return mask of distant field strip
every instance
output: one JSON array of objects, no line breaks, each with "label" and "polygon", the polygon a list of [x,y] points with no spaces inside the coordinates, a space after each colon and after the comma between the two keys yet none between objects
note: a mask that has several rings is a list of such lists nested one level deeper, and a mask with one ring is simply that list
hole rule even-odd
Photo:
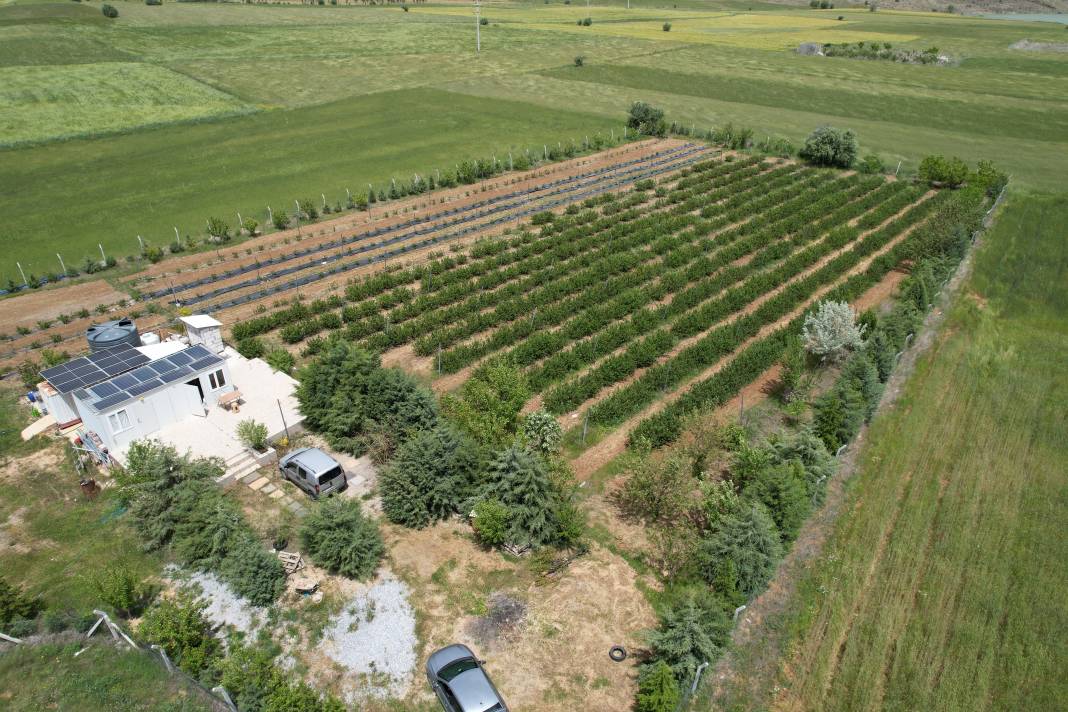
[{"label": "distant field strip", "polygon": [[[647,67],[600,65],[578,68],[562,68],[546,71],[544,75],[567,80],[642,89],[770,107],[814,112],[830,110],[843,117],[885,121],[960,132],[1064,142],[1068,134],[1068,113],[1063,104],[1001,99],[997,105],[901,93],[864,91],[816,86],[811,84],[754,77],[742,83],[728,75],[705,74],[695,75]],[[975,122],[973,113],[981,111],[985,121]]]},{"label": "distant field strip", "polygon": [[44,65],[0,67],[0,147],[74,137],[117,133],[134,128],[252,112],[254,108],[220,91],[168,69],[148,64],[111,62],[55,66]]}]

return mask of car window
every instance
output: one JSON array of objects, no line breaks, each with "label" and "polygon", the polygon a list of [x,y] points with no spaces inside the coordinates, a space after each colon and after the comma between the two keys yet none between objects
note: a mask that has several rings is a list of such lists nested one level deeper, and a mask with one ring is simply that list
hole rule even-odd
[{"label": "car window", "polygon": [[463,673],[478,667],[477,661],[471,658],[465,658],[451,663],[443,668],[439,674],[440,678],[447,682],[452,680]]},{"label": "car window", "polygon": [[295,469],[297,476],[301,478],[306,480],[308,477],[307,473],[301,466],[297,465]]},{"label": "car window", "polygon": [[341,474],[341,470],[340,466],[336,466],[318,475],[318,479],[319,483],[329,482]]}]

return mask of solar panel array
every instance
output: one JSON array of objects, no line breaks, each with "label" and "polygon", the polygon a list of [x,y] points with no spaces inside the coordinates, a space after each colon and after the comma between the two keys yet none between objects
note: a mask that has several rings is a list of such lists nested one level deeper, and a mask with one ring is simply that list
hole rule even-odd
[{"label": "solar panel array", "polygon": [[222,363],[224,359],[201,345],[197,345],[162,358],[151,361],[144,365],[103,382],[98,383],[75,393],[75,397],[92,405],[98,413],[133,400],[164,385],[192,377],[195,373]]},{"label": "solar panel array", "polygon": [[41,371],[41,376],[59,392],[65,394],[94,385],[120,374],[134,369],[150,361],[149,358],[131,346],[126,345],[100,350],[89,355],[73,359],[63,364]]}]

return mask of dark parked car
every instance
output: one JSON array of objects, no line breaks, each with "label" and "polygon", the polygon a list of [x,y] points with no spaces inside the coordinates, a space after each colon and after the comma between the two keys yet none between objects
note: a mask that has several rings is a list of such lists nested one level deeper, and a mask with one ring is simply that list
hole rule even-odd
[{"label": "dark parked car", "polygon": [[482,666],[483,661],[479,660],[467,646],[460,644],[453,644],[437,651],[427,660],[426,671],[428,679],[442,706],[446,712],[507,712],[507,708]]},{"label": "dark parked car", "polygon": [[279,460],[279,468],[284,478],[290,481],[316,499],[342,491],[347,487],[347,477],[341,465],[322,450],[315,448],[301,448],[287,455]]}]

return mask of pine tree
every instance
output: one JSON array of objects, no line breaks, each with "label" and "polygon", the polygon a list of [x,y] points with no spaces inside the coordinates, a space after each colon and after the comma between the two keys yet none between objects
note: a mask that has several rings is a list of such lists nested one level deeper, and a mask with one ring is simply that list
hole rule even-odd
[{"label": "pine tree", "polygon": [[675,712],[680,700],[679,687],[670,667],[662,660],[643,670],[639,678],[639,685],[636,708],[637,712]]},{"label": "pine tree", "polygon": [[539,457],[514,445],[500,453],[490,470],[488,482],[483,493],[484,497],[495,499],[505,506],[511,514],[511,523],[508,539],[511,544],[521,547],[538,547],[550,542],[555,538],[557,526],[554,513],[558,498],[545,467]]},{"label": "pine tree", "polygon": [[797,460],[778,464],[764,470],[747,485],[745,494],[763,503],[767,508],[779,531],[783,543],[793,540],[811,509],[810,500],[805,482],[804,466]]},{"label": "pine tree", "polygon": [[703,539],[698,548],[698,567],[706,581],[711,582],[715,580],[722,566],[731,560],[737,572],[738,590],[748,598],[759,592],[769,580],[782,553],[780,537],[774,522],[763,504],[756,502],[749,502],[736,514],[725,518],[714,531]]},{"label": "pine tree", "polygon": [[650,635],[649,641],[653,657],[662,661],[669,666],[676,680],[691,680],[698,666],[703,662],[715,660],[729,636],[730,621],[721,607],[719,600],[712,596],[694,594],[686,595],[683,600],[663,613],[659,628]]},{"label": "pine tree", "polygon": [[382,497],[383,511],[392,522],[420,529],[434,521],[444,519],[456,512],[463,501],[472,496],[479,468],[477,449],[469,439],[446,425],[417,434],[400,447],[395,458],[379,479],[379,489]]}]

